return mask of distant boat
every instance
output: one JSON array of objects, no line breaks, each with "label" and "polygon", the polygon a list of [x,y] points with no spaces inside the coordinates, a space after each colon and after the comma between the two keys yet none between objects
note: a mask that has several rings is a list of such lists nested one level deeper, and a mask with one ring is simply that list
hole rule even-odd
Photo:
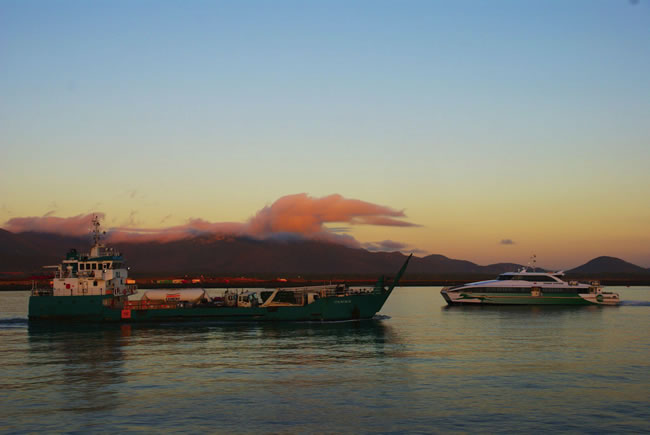
[{"label": "distant boat", "polygon": [[29,321],[54,320],[100,322],[158,322],[200,320],[233,321],[333,321],[363,319],[370,319],[380,310],[405,272],[412,255],[408,257],[390,285],[384,286],[384,277],[380,278],[372,289],[351,288],[343,284],[240,292],[227,290],[223,296],[211,298],[204,290],[147,291],[140,300],[128,300],[136,291],[136,286],[128,283],[128,270],[120,253],[103,245],[99,222],[96,217],[93,221],[93,245],[89,254],[82,254],[72,249],[60,265],[47,267],[56,269],[51,288],[33,288],[29,301]]},{"label": "distant boat", "polygon": [[476,282],[452,287],[446,287],[441,290],[441,294],[448,304],[484,304],[507,305],[617,305],[621,302],[618,293],[604,292],[597,282],[587,284],[562,280],[563,272],[550,273],[529,271],[524,268],[518,272],[509,272],[499,275],[496,280]]}]

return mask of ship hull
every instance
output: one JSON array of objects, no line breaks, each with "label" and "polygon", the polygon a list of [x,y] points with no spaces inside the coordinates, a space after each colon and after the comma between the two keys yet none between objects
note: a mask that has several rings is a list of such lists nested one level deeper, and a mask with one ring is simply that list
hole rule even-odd
[{"label": "ship hull", "polygon": [[600,297],[596,295],[586,295],[582,296],[575,293],[557,294],[537,296],[517,294],[486,294],[467,292],[442,292],[442,295],[449,305],[573,305],[615,305],[619,302],[618,297],[614,298],[607,295]]},{"label": "ship hull", "polygon": [[163,305],[159,307],[140,309],[124,309],[110,306],[111,296],[48,297],[40,296],[31,296],[29,304],[29,320],[48,320],[133,323],[142,322],[205,321],[334,321],[370,319],[380,310],[390,293],[385,292],[378,294],[351,295],[320,299],[308,305],[296,306],[244,307],[193,306],[179,307],[175,304]]}]

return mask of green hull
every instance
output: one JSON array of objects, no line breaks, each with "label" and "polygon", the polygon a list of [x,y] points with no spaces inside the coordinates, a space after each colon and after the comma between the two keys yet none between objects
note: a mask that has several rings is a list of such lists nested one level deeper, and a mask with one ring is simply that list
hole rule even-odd
[{"label": "green hull", "polygon": [[229,307],[209,305],[180,306],[174,303],[164,304],[155,307],[136,305],[137,309],[122,309],[126,301],[124,297],[115,298],[111,295],[95,296],[54,296],[32,295],[29,301],[29,320],[58,320],[96,322],[121,322],[125,323],[142,322],[199,321],[332,321],[370,319],[380,310],[405,271],[410,260],[409,256],[389,288],[385,288],[383,277],[377,282],[374,291],[367,293],[322,297],[308,304],[302,305],[255,307]]},{"label": "green hull", "polygon": [[316,321],[334,321],[372,318],[380,310],[390,293],[387,291],[381,294],[353,295],[320,299],[308,305],[300,306],[258,307],[232,307],[198,306],[179,308],[153,308],[137,310],[129,310],[125,313],[122,309],[104,305],[104,301],[110,301],[113,296],[68,296],[64,297],[44,296],[31,296],[29,304],[29,320],[47,319],[101,322],[154,322],[177,321]]}]

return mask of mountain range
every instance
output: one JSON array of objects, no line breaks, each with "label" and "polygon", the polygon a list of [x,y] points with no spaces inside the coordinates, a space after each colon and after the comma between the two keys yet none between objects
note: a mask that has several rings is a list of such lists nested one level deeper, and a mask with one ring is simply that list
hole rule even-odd
[{"label": "mountain range", "polygon": [[[278,241],[238,237],[198,236],[194,238],[163,243],[159,242],[121,243],[111,244],[123,253],[131,268],[133,276],[173,276],[194,275],[217,276],[236,276],[243,275],[264,277],[295,276],[327,277],[336,276],[373,276],[384,273],[390,274],[399,269],[405,258],[401,252],[375,252],[329,243],[307,240]],[[48,233],[13,233],[0,229],[0,275],[41,274],[43,265],[59,263],[68,249],[75,248],[83,252],[89,250],[89,239],[85,237],[74,237]],[[483,265],[434,254],[412,259],[408,271],[408,279],[423,279],[434,277],[482,276],[491,277],[503,272],[518,270],[522,265],[510,263]],[[598,257],[577,268],[567,271],[567,275],[583,276],[608,274],[641,276],[650,274],[650,269],[646,269],[613,257]]]}]

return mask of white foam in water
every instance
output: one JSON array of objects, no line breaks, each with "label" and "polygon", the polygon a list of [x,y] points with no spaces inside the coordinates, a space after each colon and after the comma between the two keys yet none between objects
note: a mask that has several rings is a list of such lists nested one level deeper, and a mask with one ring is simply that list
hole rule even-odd
[{"label": "white foam in water", "polygon": [[4,318],[0,319],[0,328],[17,328],[26,327],[28,324],[28,319],[26,318]]},{"label": "white foam in water", "polygon": [[640,301],[628,300],[624,300],[620,302],[620,305],[625,306],[649,306],[650,308],[650,301]]}]

